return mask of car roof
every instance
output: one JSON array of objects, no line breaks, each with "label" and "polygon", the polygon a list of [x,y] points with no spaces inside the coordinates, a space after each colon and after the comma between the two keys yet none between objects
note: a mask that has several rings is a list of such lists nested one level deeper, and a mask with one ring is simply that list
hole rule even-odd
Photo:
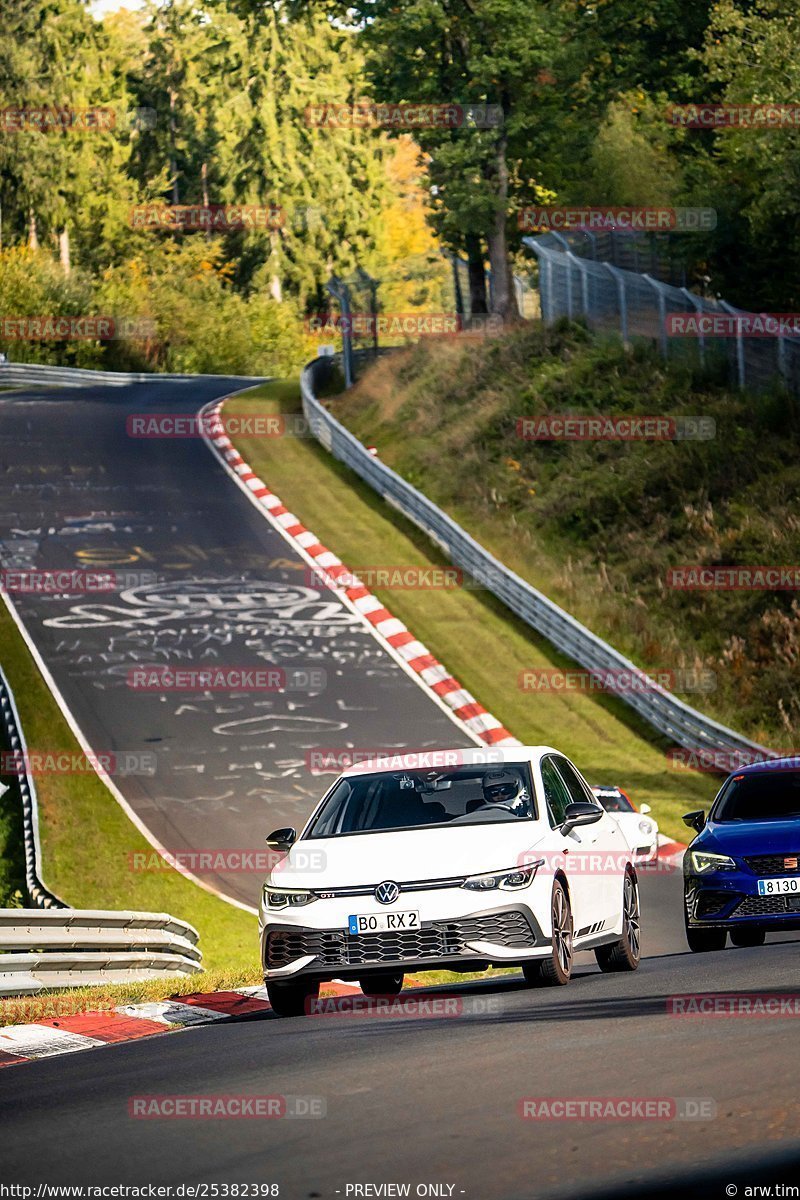
[{"label": "car roof", "polygon": [[740,767],[730,772],[729,778],[734,776],[745,775],[749,776],[777,770],[800,770],[800,755],[790,755],[766,759]]},{"label": "car roof", "polygon": [[537,762],[547,753],[563,754],[550,746],[488,746],[411,751],[399,750],[395,753],[391,751],[372,752],[372,757],[367,751],[363,760],[345,769],[342,773],[345,777],[373,772],[421,769],[450,769],[460,765],[477,765],[500,766],[506,763]]}]

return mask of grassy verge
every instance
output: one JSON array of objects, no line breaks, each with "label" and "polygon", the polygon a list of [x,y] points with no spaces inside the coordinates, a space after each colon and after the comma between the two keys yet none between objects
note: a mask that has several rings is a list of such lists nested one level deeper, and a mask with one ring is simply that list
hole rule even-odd
[{"label": "grassy verge", "polygon": [[[629,788],[636,801],[649,803],[664,833],[685,841],[681,813],[708,804],[718,788],[714,777],[667,769],[664,744],[623,704],[609,697],[594,698],[581,693],[526,693],[517,686],[519,673],[525,668],[571,665],[486,592],[469,590],[376,590],[378,595],[479,700],[525,743],[553,743],[574,758],[591,781],[617,783]],[[238,438],[237,448],[289,508],[349,565],[445,565],[446,561],[421,533],[313,441],[288,437],[277,440]],[[294,412],[299,406],[299,390],[295,382],[280,382],[261,386],[236,399],[236,412]],[[465,740],[454,727],[454,744]]]},{"label": "grassy verge", "polygon": [[[206,968],[238,973],[239,982],[246,982],[258,968],[256,919],[202,889],[173,870],[134,873],[130,867],[132,853],[153,851],[97,776],[91,775],[41,775],[37,780],[43,860],[42,871],[46,884],[73,907],[167,912],[197,927]],[[0,605],[0,657],[16,700],[28,745],[41,750],[79,752],[79,747],[4,605]]]}]

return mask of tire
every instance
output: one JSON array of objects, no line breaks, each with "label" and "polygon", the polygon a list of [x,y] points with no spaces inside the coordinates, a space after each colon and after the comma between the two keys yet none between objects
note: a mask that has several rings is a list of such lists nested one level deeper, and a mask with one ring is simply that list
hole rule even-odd
[{"label": "tire", "polygon": [[752,947],[765,945],[766,930],[750,927],[743,927],[738,929],[734,929],[730,931],[730,936],[732,945],[738,947]]},{"label": "tire", "polygon": [[294,983],[267,981],[266,986],[269,1003],[274,1013],[280,1017],[291,1017],[307,1015],[309,1005],[318,999],[320,985],[318,981],[301,980]]},{"label": "tire", "polygon": [[404,979],[403,973],[397,974],[383,973],[369,976],[358,980],[362,992],[369,997],[397,996],[402,990]]},{"label": "tire", "polygon": [[727,938],[727,930],[718,928],[701,929],[690,927],[687,923],[686,928],[687,941],[690,949],[693,953],[700,953],[718,951],[725,949]]},{"label": "tire", "polygon": [[638,885],[632,874],[627,872],[623,887],[623,928],[621,938],[616,942],[595,948],[595,957],[602,972],[615,972],[634,971],[639,967],[641,953],[640,938],[640,911]]},{"label": "tire", "polygon": [[522,973],[527,984],[533,986],[541,984],[542,980],[541,967],[542,960],[532,960],[522,964]]},{"label": "tire", "polygon": [[573,919],[567,893],[562,883],[557,879],[553,886],[551,905],[552,924],[553,928],[551,954],[547,958],[539,960],[538,980],[545,986],[562,986],[568,984],[571,978],[573,961]]}]

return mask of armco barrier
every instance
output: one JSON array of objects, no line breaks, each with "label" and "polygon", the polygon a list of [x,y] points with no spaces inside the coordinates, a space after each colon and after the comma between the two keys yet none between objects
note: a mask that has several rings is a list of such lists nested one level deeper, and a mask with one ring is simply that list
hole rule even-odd
[{"label": "armco barrier", "polygon": [[0,995],[7,996],[30,994],[46,988],[62,988],[141,980],[172,975],[189,975],[202,971],[197,931],[193,927],[166,914],[64,909],[0,909]]},{"label": "armco barrier", "polygon": [[[137,383],[171,382],[175,383],[194,384],[197,377],[192,375],[159,373],[131,373],[61,367],[45,365],[6,362],[0,365],[0,388],[22,386],[64,387],[109,386],[126,386]],[[207,375],[202,378],[217,378],[256,383],[265,381],[265,376]]]},{"label": "armco barrier", "polygon": [[[0,996],[29,994],[45,988],[80,986],[196,973],[202,969],[197,931],[191,926],[166,914],[72,909],[46,887],[41,878],[41,857],[36,790],[33,778],[25,771],[14,777],[22,806],[26,889],[35,909],[0,909]],[[24,757],[27,752],[24,734],[10,685],[0,668],[0,717],[9,748]]]},{"label": "armco barrier", "polygon": [[[67,908],[64,902],[48,889],[42,881],[40,873],[41,857],[38,822],[38,806],[34,778],[26,770],[13,778],[19,792],[22,813],[26,890],[32,903],[41,908]],[[9,749],[22,755],[25,763],[27,750],[24,733],[12,692],[4,673],[0,667],[0,720]]]},{"label": "armco barrier", "polygon": [[[598,672],[629,671],[641,673],[638,667],[495,558],[424,495],[368,451],[317,399],[315,392],[331,370],[331,358],[318,358],[308,365],[301,376],[301,384],[304,414],[314,435],[332,455],[350,467],[381,496],[427,534],[454,563],[502,601],[514,613],[585,670]],[[620,698],[675,744],[687,748],[742,750],[771,754],[769,750],[700,713],[653,683],[644,691],[620,692]]]}]

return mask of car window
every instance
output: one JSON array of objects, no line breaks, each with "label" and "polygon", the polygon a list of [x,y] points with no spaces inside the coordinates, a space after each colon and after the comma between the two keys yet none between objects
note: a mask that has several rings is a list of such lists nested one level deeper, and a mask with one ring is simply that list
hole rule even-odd
[{"label": "car window", "polygon": [[566,786],[554,764],[552,758],[548,757],[542,760],[541,767],[544,795],[551,824],[554,828],[559,826],[564,822],[566,806],[571,802],[571,796]]},{"label": "car window", "polygon": [[532,819],[536,817],[528,762],[465,766],[449,770],[415,769],[369,773],[342,778],[334,786],[303,836],[307,838],[320,838],[418,828],[433,825],[476,824]]},{"label": "car window", "polygon": [[560,756],[554,760],[558,770],[569,792],[572,802],[584,802],[588,801],[597,804],[596,800],[583,785],[576,771],[570,762],[564,758]]},{"label": "car window", "polygon": [[618,789],[602,788],[595,787],[592,790],[595,797],[606,811],[612,813],[630,813],[636,811],[632,804]]},{"label": "car window", "polygon": [[782,769],[771,772],[760,772],[749,775],[738,775],[729,780],[718,796],[711,813],[711,819],[718,822],[735,821],[763,821],[800,818],[800,772]]}]

